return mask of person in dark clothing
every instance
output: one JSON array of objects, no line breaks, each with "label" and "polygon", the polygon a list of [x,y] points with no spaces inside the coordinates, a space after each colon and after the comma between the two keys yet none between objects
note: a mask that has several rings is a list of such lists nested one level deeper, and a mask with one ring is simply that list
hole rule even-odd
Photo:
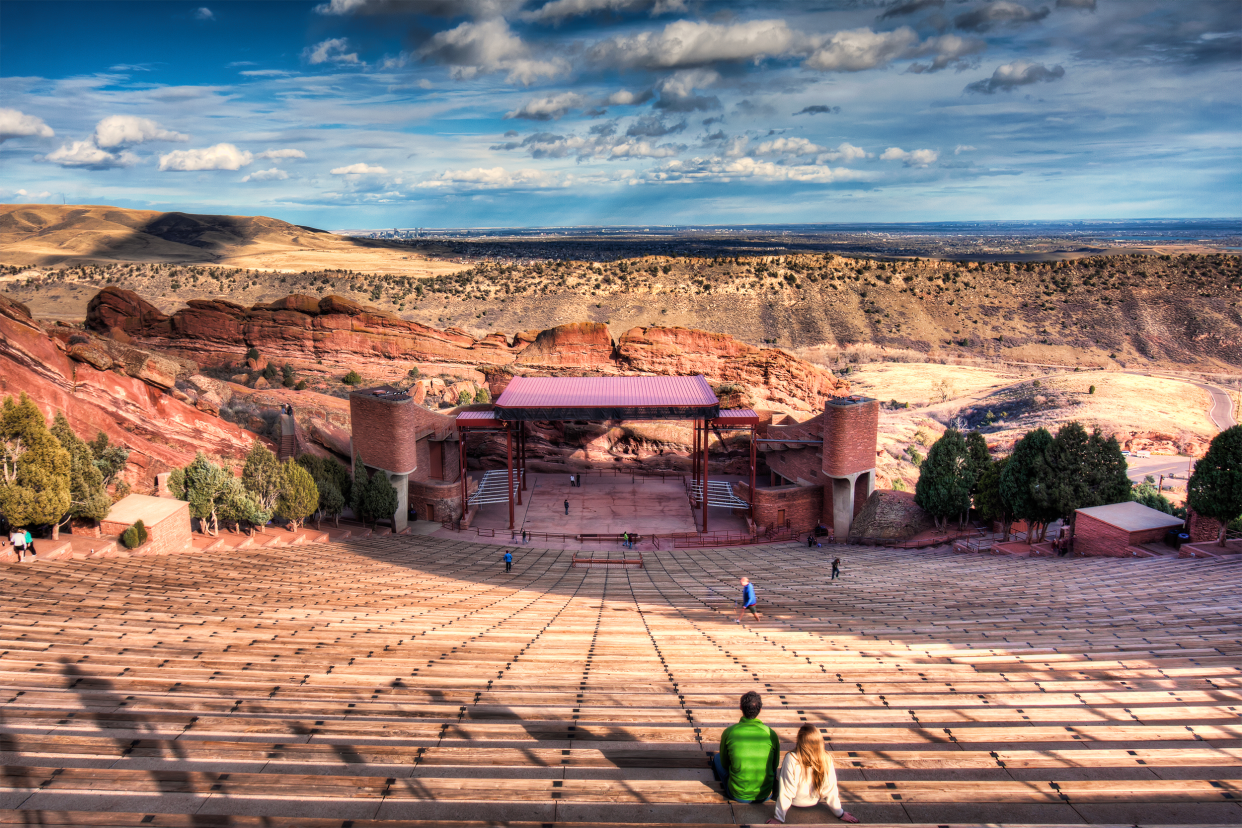
[{"label": "person in dark clothing", "polygon": [[832,570],[831,579],[835,579],[839,577],[840,573],[840,557],[833,559],[832,566]]},{"label": "person in dark clothing", "polygon": [[757,603],[757,598],[755,588],[746,577],[741,577],[742,593],[742,602],[736,622],[740,624],[746,610],[749,609],[756,620],[760,620],[761,617],[756,607]]},{"label": "person in dark clothing", "polygon": [[564,502],[565,515],[567,516],[569,513],[569,501],[566,499]]},{"label": "person in dark clothing", "polygon": [[524,546],[527,542],[527,530],[523,529],[522,532],[522,543]]},{"label": "person in dark clothing", "polygon": [[807,547],[812,548],[815,542],[812,535],[808,535],[807,540]]},{"label": "person in dark clothing", "polygon": [[780,752],[779,738],[771,729],[757,718],[762,707],[762,700],[759,693],[751,691],[743,696],[740,704],[742,716],[739,722],[726,729],[721,736],[719,752],[711,755],[713,770],[722,784],[724,797],[736,801],[758,803],[764,802],[773,794]]},{"label": "person in dark clothing", "polygon": [[503,558],[505,565],[505,571],[510,572],[512,568],[512,564],[513,558],[512,554],[509,550],[505,550]]}]

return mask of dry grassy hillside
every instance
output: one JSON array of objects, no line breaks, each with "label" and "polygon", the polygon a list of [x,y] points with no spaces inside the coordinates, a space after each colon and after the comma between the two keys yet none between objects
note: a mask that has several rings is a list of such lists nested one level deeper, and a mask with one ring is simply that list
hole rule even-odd
[{"label": "dry grassy hillside", "polygon": [[225,265],[231,267],[288,270],[347,267],[430,276],[461,269],[457,265],[414,252],[407,246],[384,241],[350,238],[265,217],[203,215],[132,210],[104,206],[0,204],[0,264],[42,267],[67,267],[124,262]]}]

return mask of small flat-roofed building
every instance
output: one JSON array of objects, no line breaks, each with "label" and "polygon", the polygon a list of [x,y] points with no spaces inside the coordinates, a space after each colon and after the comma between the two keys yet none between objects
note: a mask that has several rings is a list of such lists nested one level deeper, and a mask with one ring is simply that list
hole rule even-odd
[{"label": "small flat-roofed building", "polygon": [[1074,551],[1080,554],[1091,556],[1129,557],[1133,552],[1130,548],[1161,540],[1169,529],[1181,527],[1184,522],[1180,519],[1136,502],[1124,502],[1076,510],[1074,542]]},{"label": "small flat-roofed building", "polygon": [[138,549],[147,554],[167,554],[187,551],[192,546],[191,525],[188,502],[180,500],[136,494],[131,494],[114,504],[107,517],[100,521],[100,531],[103,536],[119,536],[137,521],[142,520],[149,534],[149,542]]}]

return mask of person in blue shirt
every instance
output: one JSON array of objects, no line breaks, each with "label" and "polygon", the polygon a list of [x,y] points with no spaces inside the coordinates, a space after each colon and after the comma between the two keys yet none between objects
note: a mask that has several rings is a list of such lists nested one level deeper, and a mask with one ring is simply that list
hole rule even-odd
[{"label": "person in blue shirt", "polygon": [[512,554],[509,550],[505,550],[503,558],[505,565],[505,572],[511,572],[513,558]]},{"label": "person in blue shirt", "polygon": [[736,622],[740,624],[746,610],[749,609],[756,620],[760,620],[761,616],[756,607],[757,603],[756,591],[754,587],[745,576],[741,578],[742,592],[742,602]]}]

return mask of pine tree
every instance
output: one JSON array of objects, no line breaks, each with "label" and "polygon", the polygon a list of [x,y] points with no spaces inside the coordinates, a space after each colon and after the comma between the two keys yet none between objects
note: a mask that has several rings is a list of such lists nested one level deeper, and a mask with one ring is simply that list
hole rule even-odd
[{"label": "pine tree", "polygon": [[244,487],[254,498],[260,508],[269,512],[273,510],[280,495],[283,472],[277,456],[256,439],[247,455],[243,467],[241,480]]},{"label": "pine tree", "polygon": [[45,524],[57,524],[69,509],[71,504],[70,477],[72,459],[48,429],[42,413],[24,392],[19,402],[7,397],[0,412],[0,512],[13,527],[30,527]]},{"label": "pine tree", "polygon": [[1131,483],[1128,477],[1126,461],[1115,438],[1105,437],[1097,427],[1089,435],[1081,424],[1075,421],[1061,426],[1048,451],[1048,459],[1052,474],[1051,484],[1052,500],[1061,518],[1074,520],[1079,509],[1131,500]]},{"label": "pine tree", "polygon": [[363,502],[365,498],[365,494],[370,478],[360,455],[355,454],[354,467],[349,502],[357,520],[363,520]]},{"label": "pine tree", "polygon": [[276,507],[275,515],[290,522],[292,531],[296,531],[301,523],[318,508],[320,494],[314,480],[304,467],[289,458],[281,468],[281,485]]},{"label": "pine tree", "polygon": [[971,431],[965,435],[965,439],[969,461],[970,471],[972,479],[971,488],[972,495],[978,491],[978,483],[983,473],[989,468],[993,461],[984,437],[978,431]]},{"label": "pine tree", "polygon": [[104,487],[102,474],[96,464],[94,455],[89,445],[76,435],[63,413],[57,412],[50,432],[70,455],[70,505],[68,510],[57,523],[63,524],[72,519],[102,520],[109,513],[112,503]]},{"label": "pine tree", "polygon": [[[240,483],[229,471],[211,463],[203,453],[199,452],[191,463],[182,470],[180,475],[170,475],[170,490],[178,497],[189,502],[191,517],[199,519],[205,534],[217,536],[223,506],[235,507],[239,505],[239,494],[246,494]],[[235,509],[230,508],[225,517],[236,517]]]},{"label": "pine tree", "polygon": [[1216,543],[1224,547],[1228,523],[1242,515],[1242,425],[1236,425],[1219,433],[1212,441],[1204,457],[1197,462],[1188,484],[1187,504],[1195,513],[1218,520],[1222,524]]},{"label": "pine tree", "polygon": [[920,467],[920,475],[915,492],[915,502],[934,518],[937,529],[944,529],[949,517],[960,517],[969,511],[970,503],[970,492],[974,483],[973,470],[966,442],[958,430],[950,428],[930,448],[927,457]]},{"label": "pine tree", "polygon": [[101,474],[104,488],[110,486],[127,464],[130,451],[128,447],[118,444],[111,444],[108,437],[103,431],[99,431],[95,439],[88,444],[95,459],[95,463]]},{"label": "pine tree", "polygon": [[320,494],[319,505],[319,512],[324,516],[334,518],[334,525],[339,526],[339,517],[345,506],[345,499],[335,482],[329,479],[316,479],[316,484]]},{"label": "pine tree", "polygon": [[1004,538],[1007,542],[1012,522],[1012,515],[1001,495],[1001,479],[1009,457],[990,462],[979,478],[976,492],[973,499],[974,506],[981,519],[988,523],[1001,522]]},{"label": "pine tree", "polygon": [[1054,476],[1048,461],[1048,455],[1053,439],[1051,434],[1044,428],[1038,428],[1027,433],[1016,445],[1002,473],[1000,490],[1003,501],[1014,518],[1024,520],[1028,523],[1028,541],[1042,541],[1048,524],[1059,516],[1059,511],[1052,498],[1051,485]]},{"label": "pine tree", "polygon": [[393,519],[399,503],[398,494],[389,481],[386,474],[378,470],[366,484],[362,506],[364,519],[372,524],[382,519]]}]

